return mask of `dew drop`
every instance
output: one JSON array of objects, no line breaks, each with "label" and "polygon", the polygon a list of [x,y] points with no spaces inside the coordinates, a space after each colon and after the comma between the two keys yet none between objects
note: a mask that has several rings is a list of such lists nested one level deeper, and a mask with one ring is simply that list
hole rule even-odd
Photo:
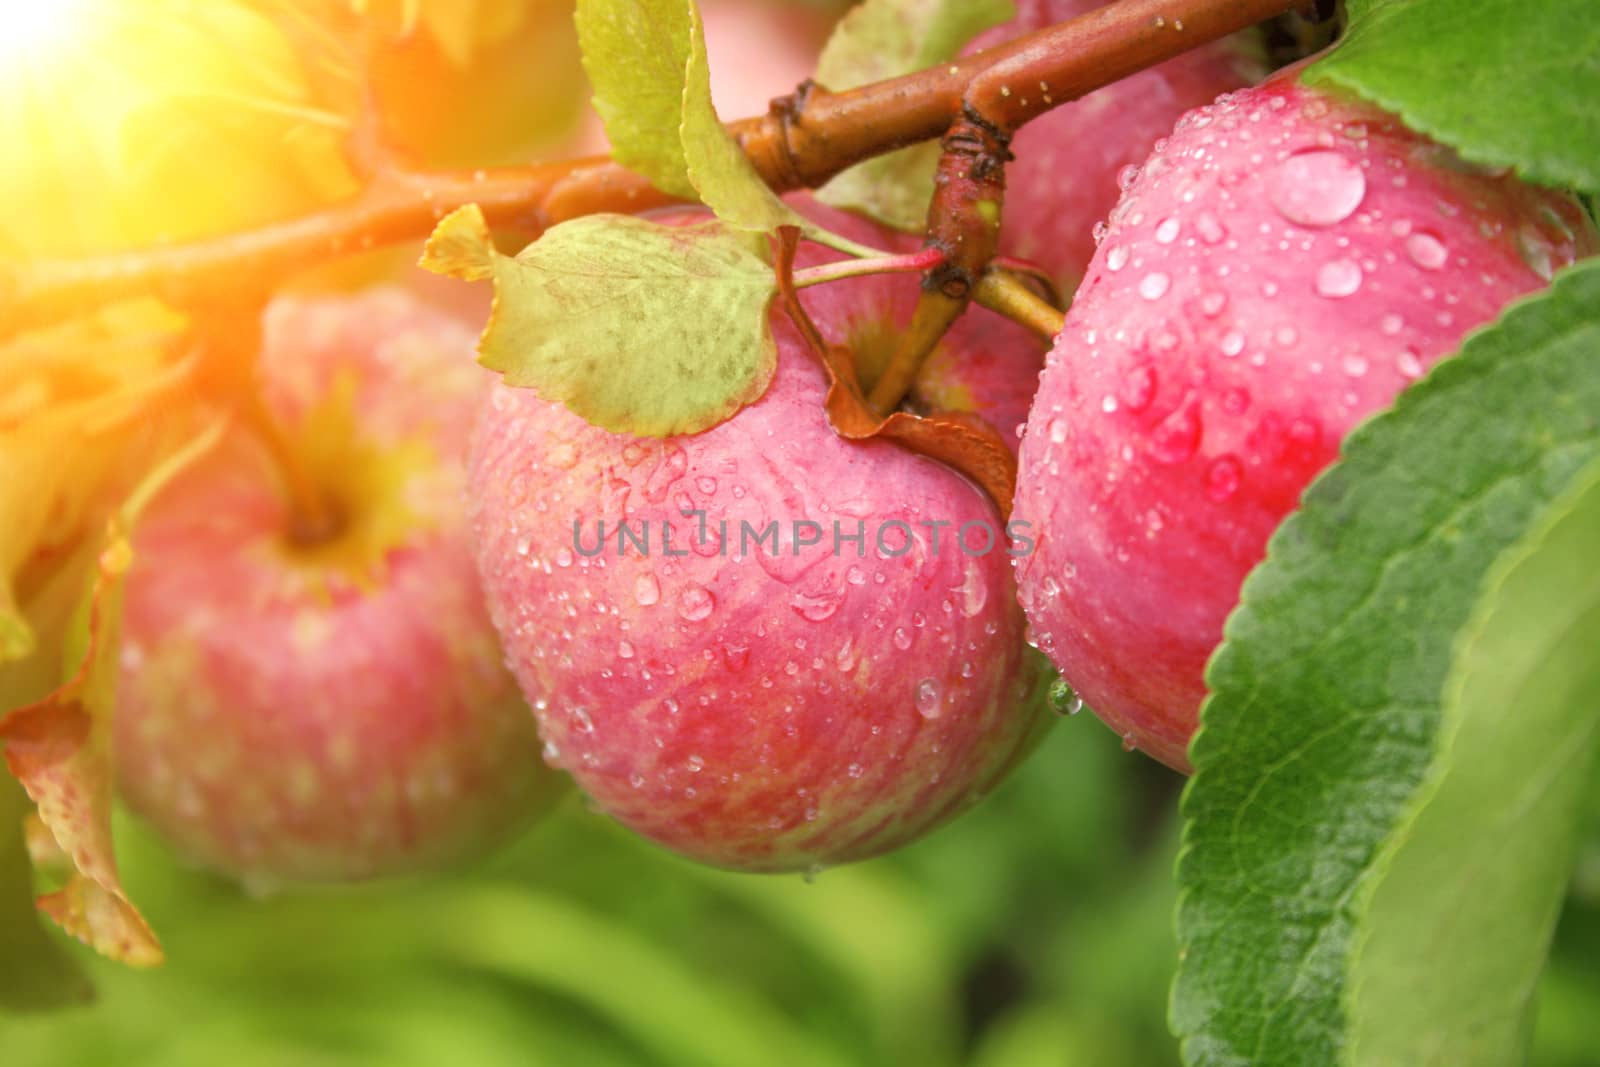
[{"label": "dew drop", "polygon": [[1366,179],[1359,166],[1340,152],[1331,150],[1313,150],[1290,156],[1270,172],[1267,179],[1268,197],[1282,216],[1292,222],[1306,226],[1322,227],[1337,224],[1352,215],[1362,202],[1366,189]]},{"label": "dew drop", "polygon": [[1170,279],[1168,275],[1161,272],[1152,272],[1141,279],[1138,288],[1139,295],[1147,301],[1153,301],[1159,299],[1166,294],[1170,286]]},{"label": "dew drop", "polygon": [[1388,336],[1395,336],[1399,334],[1404,325],[1404,319],[1397,313],[1388,313],[1381,318],[1380,325],[1381,331]]},{"label": "dew drop", "polygon": [[1439,238],[1427,232],[1419,231],[1411,234],[1405,241],[1405,248],[1412,261],[1421,268],[1432,271],[1438,270],[1445,265],[1448,258],[1448,250]]},{"label": "dew drop", "polygon": [[1342,362],[1342,367],[1346,374],[1353,378],[1359,378],[1365,375],[1369,367],[1369,361],[1361,355],[1353,353],[1345,356]]},{"label": "dew drop", "polygon": [[1108,393],[1102,398],[1101,405],[1101,409],[1104,413],[1109,414],[1115,413],[1118,409],[1119,404],[1117,398],[1113,395]]},{"label": "dew drop", "polygon": [[1161,244],[1171,244],[1180,233],[1181,225],[1178,219],[1170,217],[1161,222],[1155,230],[1155,240]]},{"label": "dew drop", "polygon": [[1361,286],[1363,276],[1360,266],[1349,258],[1341,258],[1324,263],[1319,269],[1315,279],[1315,290],[1319,295],[1330,298],[1341,298],[1354,294]]},{"label": "dew drop", "polygon": [[646,574],[638,577],[635,582],[634,593],[637,603],[643,606],[650,606],[656,604],[660,598],[660,589],[658,581],[653,575]]},{"label": "dew drop", "polygon": [[912,640],[909,632],[904,627],[897,627],[893,633],[892,637],[892,641],[896,649],[903,651],[909,650],[912,644]]},{"label": "dew drop", "polygon": [[1184,462],[1195,454],[1203,431],[1196,396],[1191,392],[1185,396],[1180,405],[1155,428],[1150,438],[1150,452],[1160,463],[1174,464]]},{"label": "dew drop", "polygon": [[1211,212],[1203,212],[1195,219],[1195,229],[1202,241],[1211,245],[1219,244],[1227,235],[1227,230],[1219,220]]},{"label": "dew drop", "polygon": [[743,645],[729,644],[723,646],[721,652],[722,660],[729,671],[736,673],[743,670],[748,664],[750,656],[750,647]]},{"label": "dew drop", "polygon": [[1133,752],[1137,746],[1133,733],[1123,735],[1121,745],[1122,749],[1127,752]]},{"label": "dew drop", "polygon": [[712,612],[715,605],[714,594],[700,585],[690,585],[684,589],[679,598],[679,615],[684,619],[691,622],[705,620]]},{"label": "dew drop", "polygon": [[564,547],[559,549],[554,558],[554,562],[558,567],[565,568],[570,567],[573,562],[573,557],[571,552]]},{"label": "dew drop", "polygon": [[941,710],[939,705],[940,689],[938,682],[930,677],[921,679],[915,686],[914,701],[917,712],[926,719],[934,719],[939,717]]},{"label": "dew drop", "polygon": [[1520,256],[1529,267],[1545,281],[1552,280],[1554,260],[1552,247],[1548,240],[1532,224],[1525,224],[1517,230],[1517,245]]},{"label": "dew drop", "polygon": [[830,592],[817,595],[798,593],[791,598],[790,605],[793,610],[804,619],[814,622],[820,622],[832,617],[838,611],[843,599],[843,592]]},{"label": "dew drop", "polygon": [[1058,715],[1069,716],[1078,714],[1084,708],[1084,702],[1065,680],[1057,679],[1051,686],[1048,698],[1051,709]]},{"label": "dew drop", "polygon": [[700,773],[704,767],[704,762],[703,758],[697,755],[692,754],[686,758],[686,767],[692,773]]},{"label": "dew drop", "polygon": [[1238,356],[1242,352],[1245,345],[1245,338],[1242,332],[1235,329],[1224,334],[1220,340],[1219,346],[1223,355],[1230,358]]},{"label": "dew drop", "polygon": [[1215,501],[1221,502],[1230,498],[1238,491],[1243,479],[1242,465],[1236,457],[1229,455],[1219,458],[1210,465],[1206,477],[1206,487],[1208,495]]},{"label": "dew drop", "polygon": [[577,463],[578,457],[577,450],[570,441],[560,441],[550,449],[546,456],[548,463],[554,468],[564,470],[569,469]]},{"label": "dew drop", "polygon": [[1142,411],[1150,404],[1155,395],[1157,382],[1155,370],[1148,366],[1140,366],[1131,370],[1125,379],[1123,396],[1127,409],[1132,412]]},{"label": "dew drop", "polygon": [[702,476],[696,479],[696,485],[700,492],[707,495],[715,493],[718,483],[714,477],[706,476]]},{"label": "dew drop", "polygon": [[1126,264],[1129,257],[1128,247],[1121,245],[1111,247],[1107,254],[1106,263],[1108,270],[1115,272],[1121,270]]},{"label": "dew drop", "polygon": [[1200,310],[1207,318],[1214,318],[1222,312],[1227,304],[1227,295],[1220,291],[1212,291],[1203,295],[1200,301]]},{"label": "dew drop", "polygon": [[1407,378],[1414,380],[1421,377],[1424,371],[1424,366],[1418,354],[1410,349],[1404,349],[1396,360],[1397,369]]},{"label": "dew drop", "polygon": [[1050,441],[1057,444],[1064,443],[1068,435],[1068,425],[1064,419],[1052,419],[1049,423],[1047,429]]},{"label": "dew drop", "polygon": [[634,658],[635,652],[634,648],[628,641],[624,640],[619,642],[617,655],[621,658],[625,660]]}]

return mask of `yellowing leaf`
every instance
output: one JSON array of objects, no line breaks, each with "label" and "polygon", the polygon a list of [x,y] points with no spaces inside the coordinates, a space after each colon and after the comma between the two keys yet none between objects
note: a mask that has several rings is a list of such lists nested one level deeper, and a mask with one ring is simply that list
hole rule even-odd
[{"label": "yellowing leaf", "polygon": [[62,887],[39,898],[37,907],[67,931],[106,956],[140,967],[160,963],[163,955],[154,935],[125,894],[116,867],[111,831],[112,783],[110,729],[114,706],[123,579],[133,559],[128,532],[144,502],[167,480],[213,447],[223,434],[220,420],[165,460],[142,481],[107,525],[93,564],[92,581],[68,627],[62,657],[67,680],[44,698],[0,716],[0,737],[7,766],[37,808],[39,821],[73,867]]},{"label": "yellowing leaf", "polygon": [[658,437],[698,432],[720,422],[763,394],[775,369],[776,353],[766,311],[775,287],[773,271],[761,254],[761,241],[715,221],[676,228],[626,216],[596,215],[557,225],[514,259],[495,251],[481,210],[471,205],[443,219],[429,243],[422,265],[436,272],[470,280],[494,278],[496,305],[479,347],[481,363],[503,374],[510,385],[535,387],[544,398],[562,403],[593,424],[617,432]]},{"label": "yellowing leaf", "polygon": [[661,191],[688,199],[695,196],[679,132],[691,43],[692,0],[577,0],[576,18],[585,69],[595,90],[593,103],[604,124],[616,161],[648,178]]},{"label": "yellowing leaf", "polygon": [[148,304],[115,307],[58,328],[24,336],[0,349],[0,469],[6,472],[0,483],[0,665],[28,655],[35,641],[19,607],[13,585],[22,566],[42,548],[60,545],[111,509],[104,496],[107,478],[138,460],[131,442],[148,428],[139,417],[186,378],[189,365],[172,362],[165,350],[172,337],[173,318]]},{"label": "yellowing leaf", "polygon": [[[954,58],[971,37],[1012,17],[1015,9],[1009,0],[866,0],[842,19],[819,59],[817,81],[834,92],[908,73]],[[925,222],[939,151],[937,143],[926,143],[869,160],[837,176],[819,191],[818,198],[834,206],[862,210],[888,224],[906,230],[919,230]]]},{"label": "yellowing leaf", "polygon": [[809,230],[814,228],[780,200],[762,180],[734,138],[726,131],[717,115],[711,97],[710,69],[702,21],[695,6],[691,5],[691,45],[682,103],[682,147],[689,177],[701,199],[723,221],[745,230],[770,232],[787,225]]}]

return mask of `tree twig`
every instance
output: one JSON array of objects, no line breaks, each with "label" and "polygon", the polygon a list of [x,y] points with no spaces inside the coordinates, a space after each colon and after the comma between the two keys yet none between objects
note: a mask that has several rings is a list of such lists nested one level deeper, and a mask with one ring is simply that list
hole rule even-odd
[{"label": "tree twig", "polygon": [[[1302,0],[1126,0],[946,65],[835,94],[809,83],[763,116],[734,123],[730,128],[764,180],[779,191],[816,186],[864,159],[942,135],[964,114],[1010,131],[1054,107],[1194,47],[1296,7]],[[269,289],[306,267],[346,253],[424,237],[440,217],[467,203],[480,203],[490,224],[536,235],[560,221],[602,211],[633,212],[671,201],[647,182],[605,158],[466,172],[379,174],[356,198],[295,219],[215,238],[78,260],[45,260],[0,267],[0,337],[74,316],[86,305],[150,294],[182,308],[196,307],[241,288]]]}]

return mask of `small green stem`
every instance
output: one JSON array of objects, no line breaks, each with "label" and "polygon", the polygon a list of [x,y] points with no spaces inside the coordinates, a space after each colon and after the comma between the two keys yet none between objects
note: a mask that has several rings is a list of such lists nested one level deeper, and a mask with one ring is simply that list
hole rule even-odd
[{"label": "small green stem", "polygon": [[798,289],[848,278],[874,274],[920,272],[933,268],[943,262],[945,256],[938,249],[924,248],[902,255],[881,255],[870,258],[845,260],[795,271],[793,277],[794,286]]},{"label": "small green stem", "polygon": [[1061,332],[1064,322],[1064,313],[1036,293],[1016,275],[1004,270],[991,269],[983,275],[972,297],[979,305],[1004,316],[1032,330],[1045,340],[1052,341]]}]

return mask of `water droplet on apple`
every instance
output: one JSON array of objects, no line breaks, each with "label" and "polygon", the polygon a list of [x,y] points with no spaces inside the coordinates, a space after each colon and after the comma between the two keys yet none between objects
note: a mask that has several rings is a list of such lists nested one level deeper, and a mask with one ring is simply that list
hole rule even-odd
[{"label": "water droplet on apple", "polygon": [[1200,214],[1195,221],[1195,228],[1201,240],[1210,245],[1219,244],[1227,235],[1227,231],[1224,225],[1211,213],[1207,211]]},{"label": "water droplet on apple", "polygon": [[1113,247],[1108,251],[1106,261],[1107,269],[1113,272],[1120,271],[1127,263],[1129,256],[1129,249],[1123,245],[1118,245]]},{"label": "water droplet on apple", "polygon": [[1338,151],[1322,149],[1304,152],[1288,157],[1267,175],[1268,198],[1283,217],[1297,224],[1314,227],[1332,226],[1350,217],[1363,201],[1366,189],[1366,179],[1359,165]]},{"label": "water droplet on apple", "polygon": [[1202,296],[1199,304],[1201,312],[1208,318],[1214,318],[1222,312],[1227,304],[1227,295],[1219,290],[1206,293]]},{"label": "water droplet on apple", "polygon": [[1396,365],[1401,374],[1410,379],[1414,380],[1420,378],[1423,374],[1425,369],[1419,355],[1409,348],[1402,351],[1396,359]]},{"label": "water droplet on apple", "polygon": [[715,596],[703,586],[691,584],[684,589],[679,598],[679,614],[684,620],[693,622],[704,620],[712,613],[715,605]]},{"label": "water droplet on apple", "polygon": [[1160,272],[1152,272],[1141,279],[1138,288],[1139,295],[1147,301],[1157,300],[1166,294],[1170,286],[1170,279],[1167,274]]},{"label": "water droplet on apple", "polygon": [[921,679],[915,686],[914,701],[916,709],[920,715],[929,720],[937,718],[941,715],[939,682],[930,677]]},{"label": "water droplet on apple", "polygon": [[630,642],[623,640],[618,644],[618,657],[625,660],[633,658],[635,651]]},{"label": "water droplet on apple", "polygon": [[909,650],[912,644],[912,639],[910,633],[903,627],[897,627],[892,634],[892,641],[895,647],[901,651],[905,651]]},{"label": "water droplet on apple", "polygon": [[797,593],[791,598],[790,607],[803,618],[813,622],[820,622],[832,617],[838,610],[843,600],[843,592],[827,592],[815,595],[803,593]]},{"label": "water droplet on apple", "polygon": [[1319,268],[1315,280],[1315,290],[1319,295],[1330,298],[1342,298],[1353,294],[1361,288],[1363,275],[1359,264],[1349,258],[1339,258],[1325,263]]},{"label": "water droplet on apple", "polygon": [[1047,429],[1051,442],[1058,444],[1064,443],[1068,435],[1068,425],[1066,421],[1061,419],[1052,419],[1049,423]]},{"label": "water droplet on apple", "polygon": [[1154,235],[1157,242],[1161,244],[1171,244],[1177,237],[1181,228],[1180,221],[1172,216],[1163,220],[1157,227]]},{"label": "water droplet on apple", "polygon": [[1132,412],[1142,411],[1151,403],[1156,393],[1157,377],[1153,368],[1147,365],[1141,365],[1130,370],[1124,381],[1123,399],[1128,410]]},{"label": "water droplet on apple", "polygon": [[1242,352],[1245,345],[1245,337],[1241,331],[1235,329],[1229,331],[1223,335],[1219,342],[1219,347],[1223,355],[1230,358],[1238,356]]},{"label": "water droplet on apple", "polygon": [[1364,376],[1369,368],[1369,361],[1361,355],[1352,353],[1345,356],[1342,362],[1343,371],[1351,377],[1356,378]]},{"label": "water droplet on apple", "polygon": [[650,574],[643,574],[636,579],[634,592],[637,603],[642,606],[650,606],[656,604],[660,598],[660,587],[656,578]]},{"label": "water droplet on apple", "polygon": [[1231,455],[1226,455],[1213,462],[1208,469],[1206,477],[1206,487],[1208,495],[1215,501],[1221,502],[1230,498],[1238,491],[1243,479],[1243,468],[1238,459]]},{"label": "water droplet on apple", "polygon": [[1448,258],[1448,249],[1438,237],[1425,231],[1416,231],[1405,239],[1405,248],[1410,259],[1421,268],[1432,271],[1437,270],[1444,266]]},{"label": "water droplet on apple", "polygon": [[1397,336],[1404,325],[1404,320],[1399,314],[1389,313],[1384,315],[1380,321],[1380,329],[1387,336]]},{"label": "water droplet on apple", "polygon": [[1181,463],[1192,457],[1197,450],[1203,429],[1197,400],[1192,392],[1185,395],[1181,404],[1152,431],[1150,442],[1150,452],[1157,461],[1169,464]]}]

